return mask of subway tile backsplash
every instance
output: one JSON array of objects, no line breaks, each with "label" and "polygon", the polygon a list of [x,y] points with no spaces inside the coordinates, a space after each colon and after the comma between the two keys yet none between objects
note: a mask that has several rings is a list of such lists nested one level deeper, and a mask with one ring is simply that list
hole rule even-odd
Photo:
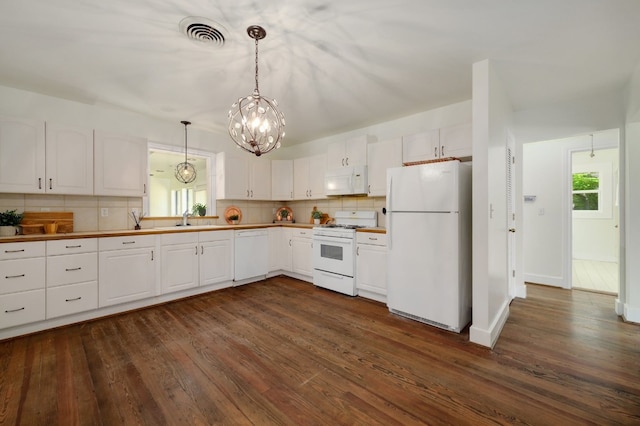
[{"label": "subway tile backsplash", "polygon": [[[109,231],[133,229],[134,225],[133,220],[128,216],[132,208],[142,210],[142,198],[132,197],[83,196],[75,195],[17,194],[0,193],[0,211],[10,210],[25,211],[70,211],[74,213],[74,232]],[[218,219],[204,218],[194,218],[189,220],[196,224],[226,224],[223,216],[226,208],[232,206],[239,208],[243,214],[242,224],[269,223],[274,222],[276,210],[281,207],[286,206],[293,210],[294,220],[298,223],[311,223],[311,212],[314,207],[332,217],[340,210],[374,210],[378,212],[378,225],[383,227],[385,222],[382,210],[386,201],[385,197],[352,197],[344,196],[317,200],[291,201],[282,201],[217,200],[216,205]],[[180,218],[160,220],[143,220],[143,228],[158,226],[173,226]],[[106,209],[106,216],[102,215],[102,209]]]}]

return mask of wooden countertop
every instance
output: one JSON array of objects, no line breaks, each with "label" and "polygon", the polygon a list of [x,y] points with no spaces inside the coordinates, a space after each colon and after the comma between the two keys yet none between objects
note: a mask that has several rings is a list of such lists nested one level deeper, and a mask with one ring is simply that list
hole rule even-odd
[{"label": "wooden countertop", "polygon": [[45,241],[53,240],[70,239],[97,238],[108,237],[127,236],[150,235],[173,233],[211,231],[255,229],[274,227],[281,227],[304,228],[311,229],[315,225],[302,223],[268,223],[264,224],[226,225],[184,226],[153,228],[137,230],[94,231],[66,233],[44,234],[19,235],[7,237],[0,237],[0,243]]}]

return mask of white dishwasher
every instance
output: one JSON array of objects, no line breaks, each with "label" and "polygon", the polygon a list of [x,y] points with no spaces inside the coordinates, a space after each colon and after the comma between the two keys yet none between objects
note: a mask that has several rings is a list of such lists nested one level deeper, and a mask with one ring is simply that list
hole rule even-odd
[{"label": "white dishwasher", "polygon": [[234,235],[235,239],[234,243],[235,247],[234,255],[234,281],[239,281],[260,276],[265,276],[268,272],[269,251],[268,242],[268,229],[253,229],[251,230],[238,230],[234,231]]}]

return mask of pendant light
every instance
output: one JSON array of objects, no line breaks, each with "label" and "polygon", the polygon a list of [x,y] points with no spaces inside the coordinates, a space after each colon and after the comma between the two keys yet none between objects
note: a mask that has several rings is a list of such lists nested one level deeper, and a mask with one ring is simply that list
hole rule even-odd
[{"label": "pendant light", "polygon": [[590,134],[591,138],[591,151],[590,156],[592,159],[595,155],[594,150],[594,141],[593,134]]},{"label": "pendant light", "polygon": [[266,37],[266,31],[260,26],[254,25],[247,28],[248,35],[255,40],[255,88],[253,94],[239,99],[233,104],[229,113],[229,122],[228,131],[234,142],[241,148],[255,155],[260,156],[280,147],[284,135],[285,119],[283,114],[278,110],[276,101],[263,96],[259,93],[258,80],[258,41]]},{"label": "pendant light", "polygon": [[175,176],[177,180],[185,184],[192,183],[196,179],[197,173],[195,168],[192,164],[187,161],[187,126],[191,124],[189,121],[180,121],[185,127],[185,161],[177,165],[175,171]]}]

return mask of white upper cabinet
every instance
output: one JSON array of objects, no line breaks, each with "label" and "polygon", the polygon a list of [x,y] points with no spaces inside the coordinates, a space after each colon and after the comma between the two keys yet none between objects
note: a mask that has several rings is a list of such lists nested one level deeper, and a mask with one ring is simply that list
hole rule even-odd
[{"label": "white upper cabinet", "polygon": [[299,158],[294,160],[294,199],[298,200],[305,199],[318,199],[325,198],[324,189],[324,181],[327,168],[327,154],[321,154],[315,156]]},{"label": "white upper cabinet", "polygon": [[5,117],[0,117],[0,192],[36,193],[45,192],[45,126],[43,121]]},{"label": "white upper cabinet", "polygon": [[93,167],[93,130],[64,126],[53,123],[46,122],[46,178],[44,184],[47,193],[92,195],[94,178]]},{"label": "white upper cabinet", "polygon": [[439,158],[440,147],[439,146],[439,129],[436,129],[402,137],[402,162],[413,162],[433,160]]},{"label": "white upper cabinet", "polygon": [[285,200],[293,200],[293,160],[272,160],[271,163],[272,195],[272,200],[284,201]]},{"label": "white upper cabinet", "polygon": [[459,158],[472,156],[472,147],[471,124],[467,123],[465,124],[435,129],[403,137],[403,162],[418,162],[451,157]]},{"label": "white upper cabinet", "polygon": [[388,168],[397,167],[402,166],[402,138],[397,138],[369,144],[367,148],[368,168],[368,196],[386,196],[386,172]]},{"label": "white upper cabinet", "polygon": [[471,123],[461,125],[446,127],[440,129],[440,145],[441,153],[440,157],[455,157],[457,158],[468,157],[472,155],[472,127]]},{"label": "white upper cabinet", "polygon": [[253,157],[248,154],[244,155],[232,155],[229,153],[220,153],[216,155],[216,195],[217,199],[237,199],[260,200],[271,200],[271,161],[267,159]]},{"label": "white upper cabinet", "polygon": [[367,145],[373,138],[367,134],[359,137],[353,138],[343,142],[336,142],[329,145],[327,153],[327,164],[329,169],[334,169],[343,167],[347,167],[363,165],[367,165]]},{"label": "white upper cabinet", "polygon": [[147,140],[144,138],[113,134],[96,130],[95,134],[94,195],[125,196],[139,197],[145,195],[148,172],[148,155]]}]

